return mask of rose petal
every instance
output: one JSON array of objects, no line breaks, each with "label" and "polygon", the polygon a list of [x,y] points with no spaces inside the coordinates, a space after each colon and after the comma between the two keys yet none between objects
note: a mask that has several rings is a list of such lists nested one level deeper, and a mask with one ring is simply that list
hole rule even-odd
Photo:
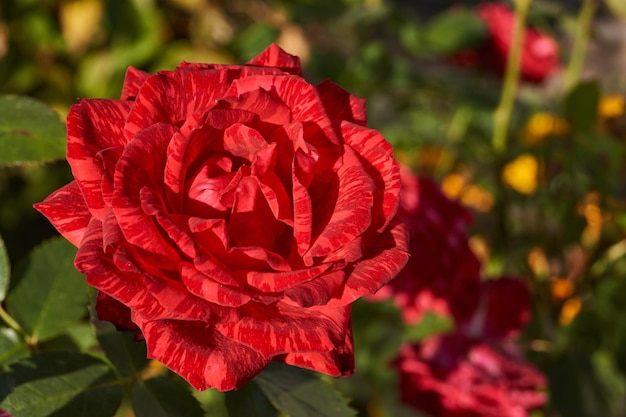
[{"label": "rose petal", "polygon": [[281,302],[271,305],[264,305],[257,303],[249,303],[238,309],[241,317],[237,322],[221,323],[216,325],[216,329],[228,338],[235,340],[260,352],[264,357],[268,357],[279,354],[305,352],[330,352],[345,344],[345,335],[350,317],[350,307],[326,308],[319,310],[293,307]]},{"label": "rose petal", "polygon": [[162,178],[155,177],[152,173],[164,171],[166,149],[169,141],[175,131],[174,127],[164,124],[159,124],[143,130],[127,145],[118,163],[114,179],[115,188],[112,200],[113,209],[119,225],[127,241],[145,250],[167,256],[171,259],[178,256],[176,252],[171,246],[171,242],[166,240],[156,226],[153,219],[144,213],[141,207],[140,190],[145,186],[162,191]]},{"label": "rose petal", "polygon": [[270,362],[269,358],[263,356],[257,351],[223,336],[210,325],[199,321],[147,320],[138,319],[137,321],[145,337],[148,350],[148,357],[156,359],[163,363],[169,368],[183,377],[197,390],[204,390],[208,388],[215,388],[221,391],[227,391],[242,386],[262,370]]},{"label": "rose petal", "polygon": [[333,268],[333,264],[321,264],[308,268],[303,268],[292,271],[279,272],[257,271],[246,271],[242,273],[246,283],[250,286],[264,292],[279,292],[303,283],[308,282]]},{"label": "rose petal", "polygon": [[[321,197],[313,198],[314,228],[314,239],[309,250],[304,254],[304,258],[322,257],[347,244],[363,233],[371,226],[371,210],[376,189],[370,177],[365,171],[354,152],[347,147],[343,157],[343,163],[337,172],[337,182],[336,189],[338,193],[337,198],[330,198],[332,190],[327,190],[326,200]],[[329,218],[315,218],[319,213],[330,213]]]},{"label": "rose petal", "polygon": [[350,325],[346,331],[345,345],[330,352],[318,352],[290,353],[276,357],[275,360],[288,364],[327,374],[335,377],[348,376],[354,373],[355,369],[355,360],[353,351],[352,330]]},{"label": "rose petal", "polygon": [[138,331],[139,329],[137,325],[131,320],[131,311],[128,307],[112,297],[101,291],[98,290],[96,304],[96,311],[99,320],[109,321],[120,331]]},{"label": "rose petal", "polygon": [[216,105],[216,109],[222,109],[243,110],[255,115],[257,120],[277,125],[282,125],[291,122],[292,114],[292,110],[279,99],[276,98],[266,91],[262,89],[255,89],[241,93],[235,97],[227,97],[223,99]]},{"label": "rose petal", "polygon": [[44,201],[34,205],[34,208],[46,216],[56,229],[68,240],[73,244],[78,247],[81,242],[91,218],[91,215],[76,181],[73,181],[50,194]]},{"label": "rose petal", "polygon": [[230,84],[227,79],[229,75],[224,71],[197,71],[181,69],[173,71],[163,71],[147,79],[138,94],[125,126],[125,131],[128,138],[132,138],[139,131],[159,123],[169,124],[178,128],[185,126],[181,133],[186,134],[199,125],[206,112],[214,106],[217,99],[221,98]]},{"label": "rose petal", "polygon": [[256,66],[280,68],[282,70],[298,76],[302,76],[300,61],[299,57],[289,54],[275,44],[273,43],[245,64],[251,66]]},{"label": "rose petal", "polygon": [[110,173],[106,176],[101,161],[95,156],[100,150],[111,147],[124,146],[127,141],[123,133],[124,124],[132,103],[112,100],[97,99],[83,100],[72,106],[67,118],[67,134],[68,138],[67,151],[67,159],[71,167],[75,179],[80,188],[91,213],[101,220],[106,212],[101,189],[102,182],[108,180]]},{"label": "rose petal", "polygon": [[130,66],[126,72],[121,95],[121,100],[134,100],[145,81],[153,75],[149,73],[142,71]]},{"label": "rose petal", "polygon": [[406,225],[396,220],[391,223],[389,227],[376,241],[366,254],[368,258],[358,262],[348,278],[341,298],[331,301],[327,305],[345,305],[363,296],[373,294],[396,275],[405,265],[408,260],[407,245],[408,235]]},{"label": "rose petal", "polygon": [[[365,160],[363,165],[367,173],[374,181],[376,188],[375,200],[373,204],[374,209],[372,222],[374,227],[379,231],[384,230],[396,214],[399,202],[400,182],[399,164],[393,157],[393,150],[391,146],[378,131],[348,122],[342,122],[340,128],[344,141],[353,149],[359,157]],[[382,207],[382,212],[377,211]]]},{"label": "rose petal", "polygon": [[284,296],[294,301],[300,306],[307,308],[316,305],[326,305],[330,299],[340,294],[345,280],[345,273],[341,270],[326,273],[307,282],[299,284],[290,288],[284,292]]},{"label": "rose petal", "polygon": [[366,126],[367,117],[366,114],[365,99],[353,95],[336,84],[328,80],[326,80],[316,86],[322,102],[331,120],[343,120],[357,124],[362,126]]},{"label": "rose petal", "polygon": [[241,288],[233,287],[224,284],[214,280],[212,276],[204,274],[199,271],[192,265],[188,263],[181,263],[180,268],[180,274],[183,283],[190,292],[208,301],[222,306],[233,307],[238,307],[250,301],[251,297],[244,292]]}]

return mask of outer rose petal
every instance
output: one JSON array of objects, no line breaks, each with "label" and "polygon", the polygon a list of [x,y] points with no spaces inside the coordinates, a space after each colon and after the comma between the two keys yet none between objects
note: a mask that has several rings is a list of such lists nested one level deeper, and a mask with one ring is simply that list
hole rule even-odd
[{"label": "outer rose petal", "polygon": [[34,207],[48,218],[57,230],[69,241],[73,244],[78,247],[81,242],[87,228],[89,222],[92,217],[76,182],[73,181],[52,193],[43,202],[35,204]]},{"label": "outer rose petal", "polygon": [[121,96],[121,100],[134,100],[138,94],[141,87],[145,82],[149,78],[153,75],[152,74],[142,71],[132,67],[128,67],[126,72],[123,86]]},{"label": "outer rose petal", "polygon": [[167,320],[147,321],[135,318],[145,337],[148,350],[148,356],[158,360],[183,377],[197,390],[204,390],[210,387],[216,388],[221,391],[231,390],[242,386],[267,366],[270,360],[251,348],[224,337],[211,326],[199,321],[179,321]]},{"label": "outer rose petal", "polygon": [[299,57],[287,53],[275,44],[272,44],[255,57],[248,61],[246,65],[256,66],[271,67],[279,68],[284,71],[295,75],[302,76],[300,61]]},{"label": "outer rose petal", "polygon": [[67,159],[71,167],[74,177],[82,192],[86,202],[92,214],[100,219],[102,219],[107,210],[102,195],[102,183],[111,180],[113,174],[105,172],[102,162],[95,155],[103,149],[126,145],[127,141],[123,132],[125,120],[133,103],[112,100],[96,99],[89,100],[81,100],[79,104],[73,105],[67,118],[67,134],[68,138],[67,151]]},{"label": "outer rose petal", "polygon": [[216,328],[227,337],[251,347],[267,357],[291,352],[295,353],[308,352],[330,352],[345,344],[345,334],[350,318],[350,307],[307,309],[291,306],[284,302],[266,306],[255,303],[249,303],[238,310],[241,315],[240,319],[235,322],[217,324]]},{"label": "outer rose petal", "polygon": [[355,372],[355,365],[353,349],[352,331],[351,326],[346,333],[346,338],[344,346],[328,353],[313,352],[307,353],[294,353],[278,356],[275,360],[283,362],[287,364],[293,365],[323,373],[336,377],[343,376],[348,376]]}]

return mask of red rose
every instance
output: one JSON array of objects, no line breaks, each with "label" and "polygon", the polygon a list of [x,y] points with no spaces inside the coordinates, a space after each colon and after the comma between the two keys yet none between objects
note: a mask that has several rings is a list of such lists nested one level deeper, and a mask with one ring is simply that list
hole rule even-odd
[{"label": "red rose", "polygon": [[416,176],[407,168],[401,168],[401,199],[398,217],[408,225],[410,237],[410,250],[411,256],[406,266],[399,275],[370,299],[379,300],[391,297],[402,311],[405,322],[414,323],[420,320],[425,312],[429,311],[446,316],[462,316],[470,314],[476,306],[476,298],[480,277],[480,263],[468,245],[467,228],[472,221],[472,214],[458,203],[451,200],[444,195],[433,180]]},{"label": "red rose", "polygon": [[451,336],[430,338],[420,345],[405,346],[395,364],[400,372],[400,396],[402,401],[434,417],[528,417],[530,411],[540,407],[546,402],[546,393],[539,391],[546,386],[546,379],[538,370],[523,361],[512,345],[508,344],[495,348],[483,343],[475,344],[467,344],[463,337]]},{"label": "red rose", "polygon": [[[512,42],[514,26],[515,14],[503,3],[485,3],[477,6],[475,10],[476,16],[486,24],[488,33],[487,38],[478,49],[461,51],[453,57],[454,62],[461,66],[468,67],[479,66],[500,75],[504,74]],[[520,79],[530,82],[539,83],[552,74],[559,68],[559,46],[555,39],[529,26],[524,32],[524,36],[520,66]]]},{"label": "red rose", "polygon": [[[504,73],[512,41],[515,15],[505,4],[497,3],[485,3],[476,7],[476,13],[487,25],[489,36],[484,46],[478,51],[479,59],[484,66],[500,74]],[[559,50],[558,43],[551,37],[540,32],[533,28],[527,28],[524,33],[520,70],[520,78],[525,81],[540,82],[555,71],[559,67],[558,56]]]},{"label": "red rose", "polygon": [[120,100],[86,99],[73,106],[67,119],[68,139],[67,155],[75,180],[36,206],[78,250],[75,265],[100,292],[97,308],[99,316],[123,328],[137,326],[147,343],[148,353],[188,380],[197,389],[214,387],[224,391],[239,387],[275,360],[338,376],[352,373],[354,364],[350,325],[350,303],[377,290],[399,271],[407,260],[405,227],[395,219],[400,184],[399,171],[390,146],[377,130],[367,129],[364,102],[329,81],[314,86],[303,80],[298,59],[273,45],[243,66],[183,63],[179,68],[152,75],[129,67]]},{"label": "red rose", "polygon": [[[528,411],[542,406],[546,399],[545,393],[538,391],[547,384],[543,374],[523,361],[522,355],[512,342],[512,338],[527,324],[530,317],[529,307],[530,295],[527,285],[523,281],[510,278],[484,281],[476,294],[478,300],[472,313],[463,317],[455,317],[455,331],[448,335],[430,337],[418,344],[403,346],[399,355],[393,362],[399,373],[401,400],[410,405],[435,417],[525,417],[529,415]],[[467,294],[472,299],[474,294]]]}]

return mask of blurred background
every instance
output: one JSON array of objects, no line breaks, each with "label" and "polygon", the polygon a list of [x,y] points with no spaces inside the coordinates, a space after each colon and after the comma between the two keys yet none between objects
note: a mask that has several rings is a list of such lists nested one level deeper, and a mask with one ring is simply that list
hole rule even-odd
[{"label": "blurred background", "polygon": [[[536,0],[531,3],[527,22],[551,40],[547,54],[554,54],[555,62],[540,65],[540,74],[520,81],[506,134],[506,146],[494,146],[494,111],[502,101],[503,70],[481,61],[481,46],[490,33],[473,11],[479,1],[418,0],[264,0],[1,0],[0,5],[0,93],[26,95],[43,101],[64,118],[71,104],[81,97],[118,98],[128,65],[152,72],[175,68],[181,61],[242,64],[273,42],[301,58],[306,78],[314,84],[328,78],[367,101],[369,126],[380,130],[395,147],[397,158],[423,176],[434,177],[448,197],[459,201],[475,214],[469,244],[481,261],[485,278],[509,274],[521,277],[531,286],[533,319],[519,341],[528,359],[548,375],[548,405],[533,416],[626,416],[626,152],[626,7],[621,0]],[[418,415],[396,404],[395,374],[384,366],[405,337],[399,313],[389,304],[359,304],[354,308],[358,374],[339,385],[363,416]],[[65,161],[46,165],[26,165],[0,170],[0,229],[12,263],[17,263],[37,244],[55,233],[47,221],[30,207],[72,178]],[[417,339],[447,328],[434,318],[416,326],[411,336]]]}]

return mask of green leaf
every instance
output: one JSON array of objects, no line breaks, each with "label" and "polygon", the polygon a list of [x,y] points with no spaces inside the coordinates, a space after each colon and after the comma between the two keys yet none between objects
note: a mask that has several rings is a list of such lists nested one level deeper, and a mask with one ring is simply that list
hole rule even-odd
[{"label": "green leaf", "polygon": [[575,131],[580,132],[589,132],[596,122],[598,103],[600,96],[599,85],[595,82],[591,81],[589,82],[583,82],[575,86],[568,94],[565,100],[565,105],[564,112],[565,116],[572,125]]},{"label": "green leaf", "polygon": [[234,391],[230,391],[225,394],[225,402],[229,415],[233,417],[239,416],[260,417],[279,417],[279,412],[272,405],[258,385],[255,381],[251,381],[238,390]]},{"label": "green leaf", "polygon": [[14,330],[7,328],[0,328],[0,366],[9,364],[17,360],[29,356],[30,352],[27,345]]},{"label": "green leaf", "polygon": [[4,301],[9,284],[10,280],[10,266],[9,261],[4,242],[0,235],[0,302]]},{"label": "green leaf", "polygon": [[460,51],[464,49],[473,48],[480,44],[487,36],[487,30],[486,26],[471,10],[459,8],[452,11],[447,11],[442,13],[436,17],[426,26],[425,35],[425,39],[428,46],[434,51],[443,54],[451,54]]},{"label": "green leaf", "polygon": [[45,162],[64,158],[66,150],[65,131],[64,124],[56,113],[44,104],[32,98],[10,95],[0,96],[0,166],[7,165],[15,165],[32,162]]},{"label": "green leaf", "polygon": [[92,417],[109,417],[114,415],[121,401],[122,388],[109,367],[101,361],[91,356],[72,352],[48,352],[11,364],[11,372],[0,378],[0,385],[11,382],[14,388],[0,403],[0,408],[16,416],[23,417],[83,417],[88,415]]},{"label": "green leaf", "polygon": [[158,377],[143,381],[139,381],[134,385],[132,393],[132,403],[134,412],[137,417],[200,417],[204,416],[204,412],[190,391],[181,385],[170,379],[162,377]]},{"label": "green leaf", "polygon": [[278,363],[272,363],[254,379],[274,407],[280,411],[292,417],[354,417],[357,412],[348,406],[347,401],[329,384],[321,380],[319,376],[307,370]]},{"label": "green leaf", "polygon": [[11,314],[32,339],[32,343],[50,338],[65,332],[68,327],[78,322],[86,313],[86,307],[88,300],[88,287],[83,277],[74,269],[73,262],[76,250],[69,242],[61,238],[55,238],[46,242],[32,252],[25,265],[21,265],[16,272],[14,286],[10,289],[7,299],[7,307]]},{"label": "green leaf", "polygon": [[110,361],[115,367],[119,374],[123,376],[133,376],[138,374],[148,363],[146,345],[144,341],[139,342],[135,341],[133,332],[118,332],[111,323],[97,320],[95,323],[97,329],[96,334],[101,347]]}]

